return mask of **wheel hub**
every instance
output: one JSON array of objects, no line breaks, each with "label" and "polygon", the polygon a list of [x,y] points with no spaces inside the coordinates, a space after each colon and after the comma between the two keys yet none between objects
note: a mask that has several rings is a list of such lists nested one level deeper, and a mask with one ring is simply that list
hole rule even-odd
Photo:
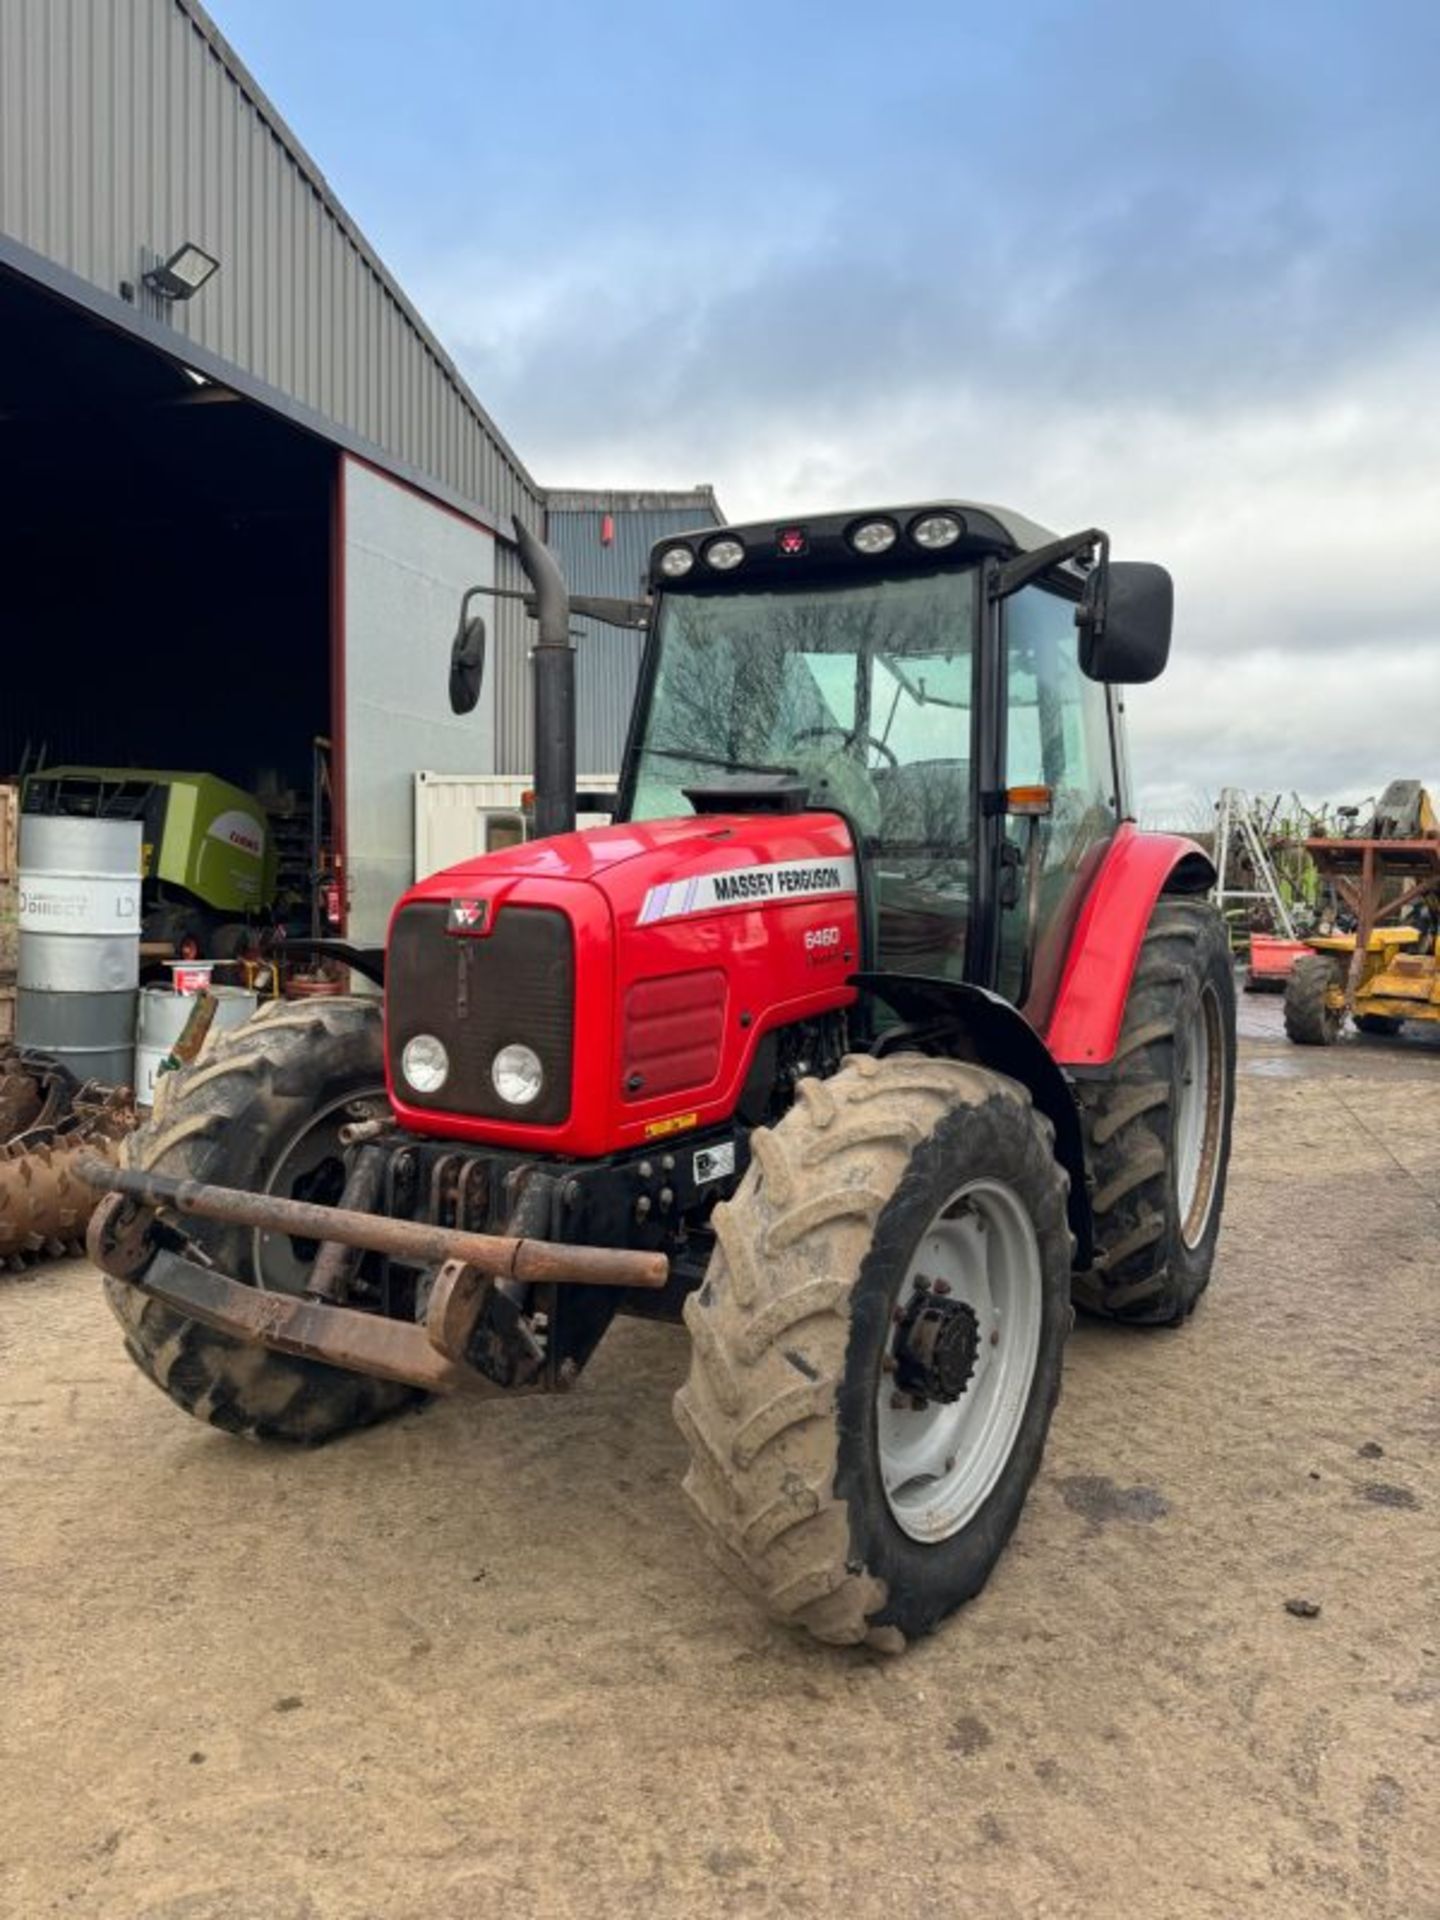
[{"label": "wheel hub", "polygon": [[896,1330],[894,1345],[896,1387],[923,1402],[953,1403],[960,1398],[975,1373],[980,1347],[980,1323],[971,1306],[918,1280]]}]

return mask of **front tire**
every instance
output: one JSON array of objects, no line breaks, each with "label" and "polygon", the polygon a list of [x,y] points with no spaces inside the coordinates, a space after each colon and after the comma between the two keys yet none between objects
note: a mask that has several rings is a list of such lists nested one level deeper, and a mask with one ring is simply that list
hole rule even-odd
[{"label": "front tire", "polygon": [[1309,954],[1298,959],[1291,971],[1285,992],[1284,1021],[1287,1036],[1294,1044],[1327,1046],[1337,1043],[1343,1024],[1344,1012],[1328,1005],[1329,992],[1339,983],[1339,972],[1334,962],[1322,954]]},{"label": "front tire", "polygon": [[[380,1007],[375,1001],[334,998],[301,1005],[275,1002],[238,1028],[213,1035],[194,1066],[160,1077],[151,1121],[124,1142],[123,1164],[229,1187],[334,1203],[344,1179],[335,1133],[352,1103],[385,1098]],[[183,1410],[232,1434],[313,1445],[377,1422],[424,1398],[414,1389],[263,1348],[191,1320],[125,1282],[107,1276],[104,1286],[134,1364]],[[279,1292],[301,1293],[315,1249],[278,1234],[191,1217],[184,1228],[228,1277]]]},{"label": "front tire", "polygon": [[1209,1282],[1222,1214],[1232,1126],[1236,1042],[1234,972],[1223,919],[1204,901],[1162,895],[1150,919],[1129,992],[1115,1058],[1109,1073],[1076,1084],[1091,1186],[1096,1261],[1074,1284],[1076,1303],[1104,1317],[1151,1325],[1174,1325],[1189,1316]]},{"label": "front tire", "polygon": [[[693,1363],[674,1407],[692,1457],[684,1484],[720,1563],[772,1616],[830,1643],[870,1642],[891,1651],[927,1632],[983,1586],[1015,1525],[1040,1461],[1059,1387],[1063,1344],[1070,1325],[1067,1179],[1054,1157],[1052,1131],[1019,1084],[973,1065],[918,1056],[852,1058],[833,1079],[802,1082],[797,1103],[775,1128],[752,1135],[753,1164],[733,1199],[715,1210],[716,1246],[704,1286],[686,1304]],[[960,1393],[907,1408],[894,1372],[898,1312],[908,1312],[921,1274],[933,1283],[946,1275],[951,1329],[967,1343]]]}]

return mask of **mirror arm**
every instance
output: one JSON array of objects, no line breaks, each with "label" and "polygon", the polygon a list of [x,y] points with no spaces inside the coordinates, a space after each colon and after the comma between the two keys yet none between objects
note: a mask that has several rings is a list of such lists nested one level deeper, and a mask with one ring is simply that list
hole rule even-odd
[{"label": "mirror arm", "polygon": [[648,625],[653,603],[647,599],[637,600],[580,594],[571,594],[570,599],[571,614],[596,620],[604,624],[625,629],[645,629]]},{"label": "mirror arm", "polygon": [[1092,528],[1055,541],[1041,548],[1020,555],[995,569],[988,594],[992,602],[1008,597],[1057,565],[1079,559],[1099,547],[1099,567],[1105,567],[1109,556],[1109,537],[1102,529]]},{"label": "mirror arm", "polygon": [[481,586],[475,586],[465,591],[462,597],[457,632],[457,638],[462,634],[470,617],[470,606],[473,599],[478,596],[492,592],[494,590]]},{"label": "mirror arm", "polygon": [[[571,616],[590,618],[605,624],[629,630],[645,628],[648,624],[652,603],[648,600],[634,600],[572,593],[569,599]],[[479,595],[522,601],[528,616],[533,619],[539,617],[534,589],[507,589],[489,586],[476,586],[468,589],[462,601],[462,622],[471,597]]]}]

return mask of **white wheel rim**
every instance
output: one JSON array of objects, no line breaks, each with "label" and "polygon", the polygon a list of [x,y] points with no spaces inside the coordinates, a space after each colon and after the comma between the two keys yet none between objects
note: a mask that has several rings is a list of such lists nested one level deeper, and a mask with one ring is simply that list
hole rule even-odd
[{"label": "white wheel rim", "polygon": [[1174,1147],[1177,1198],[1181,1238],[1193,1250],[1203,1238],[1210,1219],[1219,1170],[1225,1079],[1225,1056],[1218,1000],[1212,986],[1204,987],[1195,1016],[1177,1036],[1179,1092],[1175,1118]]},{"label": "white wheel rim", "polygon": [[[349,1108],[369,1100],[386,1100],[384,1087],[348,1092],[307,1116],[278,1154],[266,1180],[264,1193],[290,1199],[296,1181],[327,1159],[344,1159],[338,1140],[339,1127],[349,1115]],[[293,1295],[304,1294],[312,1266],[296,1256],[290,1235],[274,1230],[257,1227],[251,1229],[253,1282],[257,1289]]]},{"label": "white wheel rim", "polygon": [[[971,1521],[993,1490],[1013,1450],[1024,1416],[1037,1363],[1041,1335],[1043,1279],[1038,1241],[1027,1209],[1008,1184],[982,1179],[961,1187],[936,1214],[920,1241],[895,1298],[896,1313],[903,1313],[925,1279],[938,1294],[963,1304],[975,1316],[978,1338],[975,1368],[959,1397],[949,1403],[932,1400],[917,1409],[897,1388],[893,1373],[882,1371],[877,1390],[877,1442],[881,1477],[889,1512],[906,1535],[929,1545],[952,1538]],[[886,1348],[893,1364],[894,1332]]]}]

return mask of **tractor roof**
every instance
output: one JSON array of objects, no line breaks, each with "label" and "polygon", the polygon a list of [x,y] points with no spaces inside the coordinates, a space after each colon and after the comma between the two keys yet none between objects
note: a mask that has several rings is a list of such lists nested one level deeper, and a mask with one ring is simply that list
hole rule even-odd
[{"label": "tractor roof", "polygon": [[[1013,509],[991,504],[956,500],[932,500],[909,504],[779,517],[763,521],[727,525],[719,529],[712,525],[668,534],[651,549],[650,578],[655,585],[697,587],[721,584],[714,577],[666,578],[659,568],[660,556],[670,548],[683,545],[702,552],[709,545],[726,539],[739,541],[749,552],[746,573],[771,572],[776,555],[807,556],[816,564],[854,561],[846,535],[867,520],[889,520],[903,530],[932,515],[953,514],[963,521],[964,537],[949,550],[948,558],[990,553],[1007,559],[1051,545],[1059,536]],[[926,557],[911,550],[906,557],[911,560]],[[786,544],[797,537],[799,546]]]},{"label": "tractor roof", "polygon": [[[743,540],[749,537],[768,541],[779,527],[841,524],[848,526],[867,519],[890,518],[906,524],[921,514],[950,511],[964,517],[970,537],[983,539],[987,545],[1002,546],[1015,553],[1033,551],[1056,541],[1060,536],[1016,510],[990,503],[948,499],[893,506],[881,506],[808,515],[799,514],[746,523],[726,523],[723,531]],[[655,547],[681,540],[698,541],[715,536],[716,528],[712,522],[666,535]]]}]

